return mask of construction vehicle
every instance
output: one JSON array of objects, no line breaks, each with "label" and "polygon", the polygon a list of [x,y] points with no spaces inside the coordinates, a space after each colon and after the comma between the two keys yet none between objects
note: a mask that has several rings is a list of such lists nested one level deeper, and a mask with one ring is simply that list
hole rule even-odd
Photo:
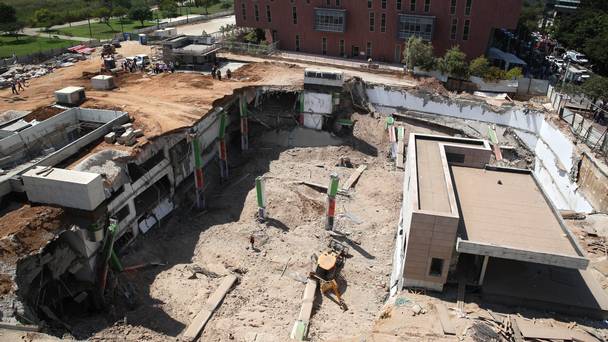
[{"label": "construction vehicle", "polygon": [[341,296],[337,279],[342,268],[343,268],[345,259],[348,255],[349,249],[344,244],[332,239],[329,244],[327,249],[315,260],[316,264],[315,272],[311,272],[310,277],[318,279],[320,284],[321,293],[327,295],[328,292],[333,292],[341,308],[346,311],[347,307]]},{"label": "construction vehicle", "polygon": [[103,72],[107,72],[112,70],[116,68],[115,52],[115,47],[111,44],[104,44],[102,48],[101,56],[103,61],[101,68],[102,73]]}]

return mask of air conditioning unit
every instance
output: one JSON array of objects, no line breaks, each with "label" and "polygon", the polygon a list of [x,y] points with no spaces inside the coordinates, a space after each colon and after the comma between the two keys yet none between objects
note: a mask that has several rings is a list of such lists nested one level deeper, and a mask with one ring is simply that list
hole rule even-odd
[{"label": "air conditioning unit", "polygon": [[57,91],[55,93],[56,100],[57,104],[69,106],[77,106],[81,104],[86,99],[85,95],[85,91],[84,87],[80,87],[70,86],[72,87],[67,87]]}]

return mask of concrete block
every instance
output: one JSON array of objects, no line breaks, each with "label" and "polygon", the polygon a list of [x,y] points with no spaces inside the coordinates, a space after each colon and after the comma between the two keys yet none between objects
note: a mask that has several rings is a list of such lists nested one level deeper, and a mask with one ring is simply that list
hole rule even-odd
[{"label": "concrete block", "polygon": [[101,175],[95,173],[83,172],[56,168],[36,167],[23,174],[24,189],[30,202],[38,203],[51,204],[90,211],[98,207],[105,199],[105,195]]},{"label": "concrete block", "polygon": [[92,78],[91,79],[91,84],[93,88],[93,89],[100,90],[110,90],[114,88],[115,88],[114,76],[103,75],[99,75]]},{"label": "concrete block", "polygon": [[112,144],[116,142],[116,134],[113,132],[111,132],[104,136],[104,140],[107,144],[108,143]]},{"label": "concrete block", "polygon": [[86,97],[85,95],[85,91],[84,87],[80,87],[70,86],[72,87],[67,87],[55,92],[56,103],[66,105],[76,106],[80,104],[84,101]]}]

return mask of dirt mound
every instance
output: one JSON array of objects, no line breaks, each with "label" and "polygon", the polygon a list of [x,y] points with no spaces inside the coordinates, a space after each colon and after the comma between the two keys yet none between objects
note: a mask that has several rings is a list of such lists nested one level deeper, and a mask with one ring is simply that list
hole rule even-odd
[{"label": "dirt mound", "polygon": [[56,115],[64,111],[64,109],[48,106],[44,106],[36,109],[29,114],[24,117],[24,120],[28,122],[33,121],[31,120],[43,121]]},{"label": "dirt mound", "polygon": [[449,96],[449,92],[443,85],[440,81],[433,77],[425,77],[419,79],[419,83],[417,87],[419,89],[428,91],[437,94],[445,96]]},{"label": "dirt mound", "polygon": [[18,209],[8,213],[0,218],[0,257],[5,261],[13,259],[19,256],[23,256],[41,248],[54,236],[54,232],[61,228],[65,222],[64,212],[63,209],[45,206],[39,206],[33,207],[26,205]]}]

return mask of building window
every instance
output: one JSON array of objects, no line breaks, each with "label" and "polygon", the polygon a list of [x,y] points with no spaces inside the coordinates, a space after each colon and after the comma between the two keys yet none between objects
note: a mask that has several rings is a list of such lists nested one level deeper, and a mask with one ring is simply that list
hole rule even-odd
[{"label": "building window", "polygon": [[396,0],[396,9],[398,10],[402,10],[402,0]]},{"label": "building window", "polygon": [[331,32],[345,32],[345,11],[338,9],[315,9],[315,16],[314,29],[318,31]]},{"label": "building window", "polygon": [[412,15],[404,14],[400,14],[399,17],[398,38],[406,40],[412,36],[416,36],[426,41],[430,41],[432,38],[434,27],[434,17],[428,16]]},{"label": "building window", "polygon": [[458,20],[457,18],[453,18],[452,20],[450,34],[450,39],[452,40],[456,40],[457,38],[457,26]]},{"label": "building window", "polygon": [[341,6],[341,1],[340,0],[336,0],[336,6],[339,7]]},{"label": "building window", "polygon": [[375,28],[375,17],[374,12],[370,12],[369,15],[369,30],[370,32],[374,32]]},{"label": "building window", "polygon": [[241,2],[242,12],[242,17],[245,22],[247,19],[246,10],[246,6],[244,2],[242,4]]},{"label": "building window", "polygon": [[325,55],[327,54],[327,39],[328,38],[324,37],[322,39],[322,54]]},{"label": "building window", "polygon": [[386,9],[387,7],[387,0],[381,0],[381,5],[382,9]]},{"label": "building window", "polygon": [[467,40],[469,39],[470,27],[470,20],[468,19],[464,21],[463,32],[462,40],[466,41]]},{"label": "building window", "polygon": [[331,5],[331,0],[326,0],[326,5],[329,6]]},{"label": "building window", "polygon": [[368,58],[371,58],[372,54],[372,44],[371,42],[367,42],[366,50],[366,54]]},{"label": "building window", "polygon": [[293,20],[293,24],[297,24],[298,22],[297,14],[297,10],[295,6],[293,7],[292,8],[292,14]]},{"label": "building window", "polygon": [[339,52],[341,57],[344,57],[345,53],[345,42],[342,38],[339,42]]},{"label": "building window", "polygon": [[424,12],[428,13],[430,11],[431,1],[432,0],[425,0],[424,8]]},{"label": "building window", "polygon": [[466,0],[465,13],[465,15],[470,15],[471,12],[472,0]]},{"label": "building window", "polygon": [[372,8],[373,5],[372,0],[368,0],[367,2],[367,6],[368,8]]},{"label": "building window", "polygon": [[457,1],[458,0],[451,0],[450,10],[450,14],[454,14],[456,13]]},{"label": "building window", "polygon": [[416,12],[416,0],[410,0],[410,11],[414,12],[415,10]]},{"label": "building window", "polygon": [[124,205],[115,215],[115,217],[118,222],[122,222],[124,219],[128,217],[130,213],[130,209],[128,205]]},{"label": "building window", "polygon": [[442,275],[444,260],[439,258],[432,258],[429,273],[430,276],[436,276],[440,277]]},{"label": "building window", "polygon": [[259,9],[258,4],[255,4],[254,7],[254,11],[255,21],[258,22],[259,22]]},{"label": "building window", "polygon": [[266,9],[267,20],[269,23],[272,22],[270,6],[268,5],[267,4]]},{"label": "building window", "polygon": [[381,32],[386,32],[386,15],[387,14],[383,13],[381,15]]},{"label": "building window", "polygon": [[401,63],[401,47],[398,43],[395,47],[394,56],[395,62],[397,63]]},{"label": "building window", "polygon": [[300,37],[301,36],[297,35],[295,37],[295,49],[296,51],[300,51]]}]

